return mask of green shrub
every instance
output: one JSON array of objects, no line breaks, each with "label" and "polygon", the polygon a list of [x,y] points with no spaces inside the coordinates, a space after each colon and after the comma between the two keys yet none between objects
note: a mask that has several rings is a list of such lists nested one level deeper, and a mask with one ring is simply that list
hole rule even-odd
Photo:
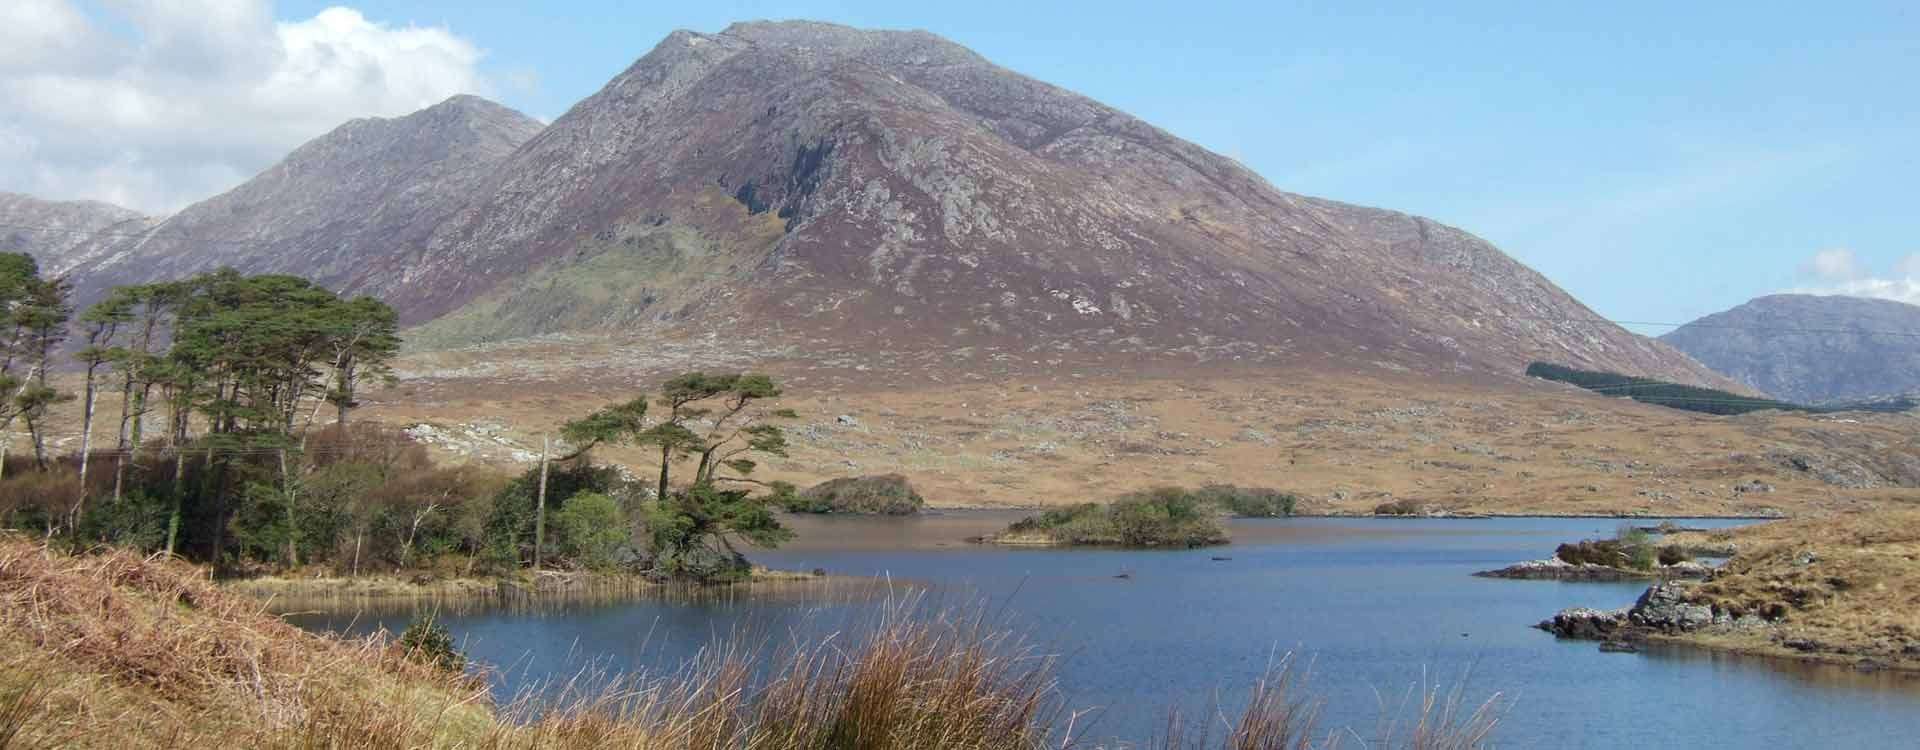
[{"label": "green shrub", "polygon": [[[531,560],[535,531],[535,501],[539,485],[539,469],[535,466],[508,483],[494,495],[483,525],[485,557],[498,567],[512,568]],[[549,467],[546,502],[549,518],[574,495],[585,492],[595,492],[618,498],[639,494],[614,468],[580,463],[556,463]]]},{"label": "green shrub", "polygon": [[800,493],[783,498],[783,505],[789,513],[841,513],[891,515],[910,515],[918,512],[926,503],[902,474],[883,475],[833,479],[814,486]]},{"label": "green shrub", "polygon": [[77,542],[89,544],[100,542],[137,549],[149,553],[162,547],[165,541],[170,505],[166,498],[152,496],[140,489],[135,489],[116,502],[110,497],[97,498],[89,504],[75,537]]},{"label": "green shrub", "polygon": [[1597,565],[1611,567],[1623,567],[1631,561],[1631,555],[1618,540],[1584,540],[1579,542],[1559,545],[1554,555],[1559,559],[1573,565]]},{"label": "green shrub", "polygon": [[552,519],[558,547],[562,553],[584,567],[595,569],[605,569],[613,566],[622,547],[632,540],[626,516],[614,499],[599,492],[582,492],[569,498]]},{"label": "green shrub", "polygon": [[1195,493],[1200,502],[1217,507],[1236,517],[1270,518],[1292,516],[1296,511],[1299,498],[1295,495],[1269,488],[1243,488],[1229,484],[1208,484]]},{"label": "green shrub", "polygon": [[457,648],[449,631],[438,623],[436,615],[428,615],[411,622],[403,632],[399,640],[399,645],[406,658],[450,672],[463,672],[466,665],[466,658]]},{"label": "green shrub", "polygon": [[1215,515],[1214,507],[1203,502],[1193,493],[1178,488],[1164,487],[1125,495],[1106,505],[1085,503],[1050,509],[1012,524],[1008,530],[1013,533],[1043,533],[1062,544],[1142,547],[1167,546],[1192,547],[1226,543],[1228,538]]},{"label": "green shrub", "polygon": [[1589,540],[1560,545],[1556,550],[1556,557],[1571,564],[1588,564],[1642,570],[1651,570],[1658,565],[1670,565],[1693,558],[1686,549],[1677,545],[1659,546],[1653,543],[1651,535],[1637,527],[1622,525],[1613,539]]}]

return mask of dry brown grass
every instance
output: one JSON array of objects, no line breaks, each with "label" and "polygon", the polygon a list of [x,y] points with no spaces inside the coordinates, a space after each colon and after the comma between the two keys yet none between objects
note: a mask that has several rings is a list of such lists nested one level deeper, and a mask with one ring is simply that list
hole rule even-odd
[{"label": "dry brown grass", "polygon": [[[1920,488],[1852,489],[1824,482],[1819,472],[1794,469],[1783,457],[1804,455],[1833,466],[1898,464],[1920,454],[1915,415],[1819,415],[1764,413],[1728,418],[1673,410],[1533,381],[1298,369],[1204,367],[1177,378],[1061,366],[1053,375],[836,382],[809,360],[766,363],[792,394],[781,403],[799,411],[791,458],[767,461],[761,473],[802,486],[854,474],[899,473],[908,477],[932,507],[1028,507],[1094,501],[1162,484],[1224,483],[1277,487],[1301,496],[1300,512],[1365,514],[1382,504],[1405,499],[1409,507],[1457,513],[1607,515],[1805,515],[1920,499]],[[630,397],[652,383],[631,371],[583,367],[546,375],[514,369],[480,378],[457,372],[412,378],[393,390],[371,395],[365,417],[399,424],[426,421],[454,430],[463,424],[499,424],[501,439],[537,453],[541,433],[608,400]],[[653,456],[637,448],[608,448],[596,457],[643,468]],[[493,463],[510,460],[505,448],[476,438],[473,454]],[[1755,479],[1775,488],[1770,493],[1735,490]]]},{"label": "dry brown grass", "polygon": [[[1751,646],[1852,659],[1871,658],[1893,664],[1920,666],[1920,511],[1902,510],[1837,515],[1829,518],[1774,522],[1707,535],[1711,540],[1738,544],[1738,552],[1712,580],[1696,588],[1693,599],[1733,615],[1754,614],[1779,623],[1778,632]],[[1789,640],[1799,642],[1799,648],[1786,645]]]},{"label": "dry brown grass", "polygon": [[[673,673],[619,677],[590,673],[504,706],[491,705],[482,680],[415,663],[382,636],[357,641],[306,633],[262,612],[258,601],[213,587],[202,569],[122,552],[64,555],[22,537],[0,538],[0,750],[47,747],[446,748],[586,748],[807,750],[1024,749],[1081,747],[1072,734],[1081,715],[1066,711],[1053,680],[1053,660],[977,619],[929,616],[913,601],[882,604],[873,627],[772,652],[717,645]],[[1340,731],[1316,738],[1319,703],[1298,685],[1284,664],[1255,687],[1248,707],[1218,743],[1169,737],[1168,747],[1232,749],[1328,747],[1341,743]],[[1456,748],[1480,746],[1498,720],[1493,702],[1468,711],[1458,692],[1443,696],[1434,690],[1415,703],[1404,738],[1387,729],[1383,747]]]}]

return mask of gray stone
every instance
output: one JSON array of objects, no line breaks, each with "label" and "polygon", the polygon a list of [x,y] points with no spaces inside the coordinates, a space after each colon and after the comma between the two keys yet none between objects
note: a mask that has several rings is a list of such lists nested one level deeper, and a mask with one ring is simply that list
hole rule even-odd
[{"label": "gray stone", "polygon": [[1690,632],[1714,624],[1714,614],[1709,606],[1690,603],[1685,599],[1686,591],[1680,583],[1664,582],[1650,587],[1638,600],[1629,613],[1628,618],[1634,624],[1660,631]]}]

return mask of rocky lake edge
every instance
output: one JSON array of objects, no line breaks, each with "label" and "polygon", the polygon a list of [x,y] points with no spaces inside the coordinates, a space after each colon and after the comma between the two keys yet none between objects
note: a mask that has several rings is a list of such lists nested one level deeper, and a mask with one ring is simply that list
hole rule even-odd
[{"label": "rocky lake edge", "polygon": [[1631,606],[1615,609],[1568,607],[1535,626],[1564,639],[1598,641],[1603,651],[1633,651],[1650,642],[1797,661],[1838,665],[1863,672],[1920,673],[1920,633],[1914,604],[1920,597],[1920,510],[1857,513],[1674,535],[1674,543],[1729,550],[1734,555],[1702,579],[1656,581]]}]

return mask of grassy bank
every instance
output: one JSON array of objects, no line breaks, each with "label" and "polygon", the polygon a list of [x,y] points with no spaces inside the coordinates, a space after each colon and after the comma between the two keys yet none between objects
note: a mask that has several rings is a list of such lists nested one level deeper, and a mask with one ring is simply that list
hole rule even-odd
[{"label": "grassy bank", "polygon": [[1677,636],[1675,640],[1742,652],[1851,664],[1864,667],[1920,670],[1920,510],[1836,515],[1826,518],[1774,522],[1702,534],[1678,535],[1671,541],[1683,544],[1732,546],[1736,553],[1710,580],[1689,588],[1688,600],[1736,618],[1754,616],[1771,624],[1766,628],[1713,629]]},{"label": "grassy bank", "polygon": [[[800,645],[777,654],[721,645],[675,672],[621,679],[591,690],[562,690],[500,706],[490,701],[482,679],[441,670],[380,636],[357,641],[307,633],[262,613],[258,601],[214,586],[201,568],[121,552],[71,557],[18,537],[0,540],[0,747],[439,748],[762,748],[767,750],[1093,747],[1073,735],[1087,715],[1066,705],[1053,681],[1052,659],[973,619],[923,616],[910,608],[879,608],[878,624],[862,637]],[[1283,665],[1253,687],[1249,709],[1236,716],[1215,718],[1210,741],[1164,738],[1163,747],[1308,748],[1342,733],[1319,726],[1320,705],[1291,678]],[[1384,747],[1464,748],[1484,745],[1498,721],[1496,703],[1465,703],[1459,694],[1422,689],[1395,722]]]}]

